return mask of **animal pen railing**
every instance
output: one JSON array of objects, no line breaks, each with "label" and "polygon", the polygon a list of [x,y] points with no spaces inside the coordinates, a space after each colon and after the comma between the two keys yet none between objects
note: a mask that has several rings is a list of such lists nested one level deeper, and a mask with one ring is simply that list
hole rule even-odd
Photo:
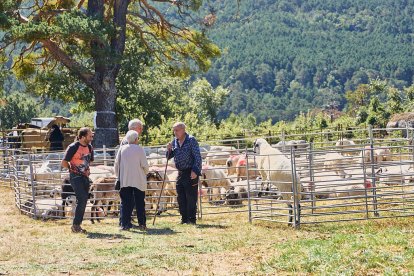
[{"label": "animal pen railing", "polygon": [[[288,161],[284,170],[271,165],[258,167],[265,170],[264,175],[275,175],[262,180],[259,188],[249,186],[249,220],[268,220],[278,222],[288,222],[296,227],[302,224],[372,219],[407,216],[413,216],[413,189],[414,175],[412,134],[401,138],[375,138],[375,129],[369,129],[369,137],[358,140],[359,144],[339,147],[328,142],[318,143],[311,143],[301,150],[292,148],[290,154],[274,153],[270,154],[262,153],[258,155],[250,154],[249,158],[263,158],[267,161],[284,156]],[[290,175],[284,178],[279,175]]]},{"label": "animal pen railing", "polygon": [[[251,146],[245,153],[242,149],[205,147],[202,153],[204,163],[210,162],[210,167],[204,168],[199,187],[200,200],[198,205],[200,217],[226,213],[245,212],[250,221],[263,220],[285,223],[295,226],[314,223],[382,218],[413,215],[412,207],[413,195],[413,156],[412,129],[406,129],[406,134],[383,137],[379,134],[385,130],[364,129],[353,132],[355,145],[335,145],[336,141],[328,140],[337,137],[335,133],[319,133],[274,137],[266,137],[267,141],[281,140],[278,146],[271,146],[281,151],[274,153],[253,153]],[[18,149],[2,148],[2,180],[7,175],[14,190],[16,206],[24,213],[39,218],[53,218],[72,217],[71,210],[74,203],[73,198],[68,200],[62,198],[62,183],[68,172],[62,172],[59,165],[64,153],[42,153],[36,154]],[[92,176],[94,182],[97,175],[107,177],[107,183],[95,183],[90,205],[89,214],[85,217],[99,218],[117,214],[118,196],[111,186],[114,182],[113,172],[95,169]],[[149,180],[146,205],[150,215],[155,212],[155,203],[160,191],[165,166],[164,149],[159,146],[145,149],[154,174]],[[161,198],[161,210],[167,210],[167,215],[177,215],[174,173],[174,168],[168,168],[166,185]],[[236,175],[226,175],[229,154],[246,153],[246,160],[244,165],[236,164],[235,169],[246,169],[242,181],[236,181]],[[96,149],[95,165],[113,166],[116,149]],[[271,157],[279,158],[283,156],[287,162],[285,167],[276,169],[272,167]],[[238,140],[238,145],[253,145],[255,139]],[[260,157],[269,157],[268,166],[257,164]],[[290,141],[304,138],[318,142],[308,143],[307,141],[290,143]],[[47,167],[44,174],[41,170],[42,166]],[[259,175],[266,176],[261,179],[256,179]],[[274,173],[276,177],[265,177]]]}]

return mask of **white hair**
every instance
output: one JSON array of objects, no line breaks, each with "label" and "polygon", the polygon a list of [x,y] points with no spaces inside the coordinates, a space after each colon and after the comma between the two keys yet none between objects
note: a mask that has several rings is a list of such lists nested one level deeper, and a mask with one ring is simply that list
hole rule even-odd
[{"label": "white hair", "polygon": [[132,119],[134,120],[130,120],[128,124],[128,129],[131,130],[138,128],[139,126],[142,127],[143,125],[142,121],[138,119]]},{"label": "white hair", "polygon": [[132,144],[133,143],[138,139],[139,135],[137,131],[133,130],[130,130],[126,133],[125,138],[127,140],[128,144]]},{"label": "white hair", "polygon": [[173,128],[178,127],[185,129],[186,129],[186,125],[182,122],[176,122],[173,126]]}]

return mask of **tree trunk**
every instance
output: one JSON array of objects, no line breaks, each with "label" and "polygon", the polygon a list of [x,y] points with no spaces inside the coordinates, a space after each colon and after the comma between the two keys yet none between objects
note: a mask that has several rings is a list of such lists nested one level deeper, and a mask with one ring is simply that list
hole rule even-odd
[{"label": "tree trunk", "polygon": [[116,147],[119,143],[118,124],[116,118],[116,96],[117,92],[115,84],[115,77],[110,75],[103,78],[101,83],[95,87],[95,109],[97,113],[96,120],[96,127],[94,137],[94,147],[101,148],[105,145],[107,147]]}]

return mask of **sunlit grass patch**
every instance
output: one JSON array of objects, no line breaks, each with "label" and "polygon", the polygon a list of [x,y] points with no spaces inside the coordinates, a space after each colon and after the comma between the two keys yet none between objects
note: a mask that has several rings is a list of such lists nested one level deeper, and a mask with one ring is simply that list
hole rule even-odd
[{"label": "sunlit grass patch", "polygon": [[[272,273],[280,271],[292,272],[320,273],[352,275],[370,273],[375,273],[380,271],[390,273],[405,273],[412,270],[413,264],[413,235],[408,236],[400,227],[380,228],[376,227],[377,225],[372,224],[361,228],[357,231],[351,231],[347,232],[342,230],[347,229],[346,225],[336,232],[331,229],[328,236],[295,240],[290,240],[274,245],[279,254],[261,262],[258,266],[258,269],[266,273]],[[356,225],[355,223],[351,223],[351,228]],[[329,230],[329,225],[324,227]],[[376,233],[373,233],[373,228],[375,228]]]},{"label": "sunlit grass patch", "polygon": [[14,205],[13,191],[0,187],[0,222],[0,274],[21,275],[57,275],[61,274],[84,275],[236,275],[335,274],[351,275],[408,274],[414,270],[414,218],[405,218],[305,225],[296,230],[284,223],[275,223],[263,221],[254,221],[249,225],[247,213],[233,213],[204,216],[203,220],[198,220],[198,225],[178,225],[179,217],[161,215],[152,227],[152,221],[148,221],[149,230],[145,233],[136,230],[128,231],[118,231],[118,219],[106,219],[99,223],[92,224],[85,220],[82,226],[89,231],[87,235],[72,234],[70,230],[71,220],[46,221],[36,220],[21,214]]}]

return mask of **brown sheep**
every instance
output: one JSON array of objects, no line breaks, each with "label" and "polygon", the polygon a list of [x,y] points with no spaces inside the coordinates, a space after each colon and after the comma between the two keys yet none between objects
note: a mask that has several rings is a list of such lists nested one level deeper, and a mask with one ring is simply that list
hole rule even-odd
[{"label": "brown sheep", "polygon": [[119,207],[119,193],[115,189],[116,176],[111,176],[109,177],[101,177],[95,180],[92,187],[94,195],[94,207],[102,207],[104,211],[106,217],[110,208],[109,207]]}]

